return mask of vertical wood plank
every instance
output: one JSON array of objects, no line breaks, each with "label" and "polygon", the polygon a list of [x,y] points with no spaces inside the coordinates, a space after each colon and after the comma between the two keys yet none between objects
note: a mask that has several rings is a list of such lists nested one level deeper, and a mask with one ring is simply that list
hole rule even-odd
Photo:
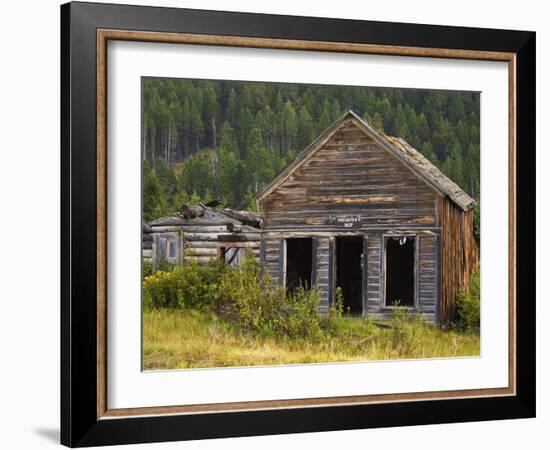
[{"label": "vertical wood plank", "polygon": [[362,315],[363,317],[367,316],[368,306],[368,244],[368,238],[365,234],[363,237],[363,243],[362,266]]},{"label": "vertical wood plank", "polygon": [[421,272],[420,265],[420,244],[421,236],[414,236],[414,307],[417,311],[420,307],[419,283],[420,273]]},{"label": "vertical wood plank", "polygon": [[335,253],[336,249],[336,243],[334,237],[329,237],[329,259],[328,284],[329,288],[328,293],[328,301],[329,307],[334,304],[335,287],[336,279],[336,257]]},{"label": "vertical wood plank", "polygon": [[318,239],[316,238],[312,238],[311,264],[311,278],[310,282],[312,287],[316,285],[317,279],[317,255]]},{"label": "vertical wood plank", "polygon": [[279,276],[280,286],[286,289],[286,265],[287,261],[286,248],[286,239],[280,239],[279,244]]},{"label": "vertical wood plank", "polygon": [[436,282],[435,293],[435,303],[436,301],[435,310],[435,319],[436,323],[441,324],[441,240],[440,236],[436,236],[436,250],[435,254],[436,260],[436,274],[435,278]]}]

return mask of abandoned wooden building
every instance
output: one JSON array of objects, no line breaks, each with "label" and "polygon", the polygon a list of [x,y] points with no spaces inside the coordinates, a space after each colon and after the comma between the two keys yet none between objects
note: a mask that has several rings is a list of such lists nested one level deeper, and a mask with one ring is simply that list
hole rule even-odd
[{"label": "abandoned wooden building", "polygon": [[395,303],[421,313],[426,320],[443,324],[448,323],[454,315],[456,294],[466,286],[478,263],[478,248],[473,229],[473,208],[476,202],[423,156],[403,140],[386,135],[364,121],[352,111],[348,111],[295,158],[258,196],[262,217],[261,264],[278,284],[290,290],[300,284],[317,287],[321,295],[320,311],[326,313],[335,298],[337,286],[342,290],[345,309],[354,314],[370,316],[377,319],[388,318]]},{"label": "abandoned wooden building", "polygon": [[250,250],[255,256],[259,258],[261,216],[256,213],[207,206],[203,204],[195,205],[188,205],[184,204],[178,213],[161,218],[143,226],[143,257],[151,259],[153,272],[165,264],[182,264],[188,261],[204,263],[214,259],[222,259],[228,264],[237,265]]}]

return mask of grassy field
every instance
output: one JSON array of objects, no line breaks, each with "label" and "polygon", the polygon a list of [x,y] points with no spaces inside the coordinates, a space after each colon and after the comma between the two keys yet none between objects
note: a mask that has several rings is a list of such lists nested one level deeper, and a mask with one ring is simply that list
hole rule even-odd
[{"label": "grassy field", "polygon": [[323,333],[323,338],[314,343],[301,339],[288,339],[253,335],[240,332],[233,324],[219,319],[216,315],[192,310],[157,309],[143,311],[143,369],[172,369],[310,363],[401,359],[466,356],[478,356],[480,352],[479,336],[448,331],[416,321],[375,323],[359,318],[344,318],[337,336]]}]

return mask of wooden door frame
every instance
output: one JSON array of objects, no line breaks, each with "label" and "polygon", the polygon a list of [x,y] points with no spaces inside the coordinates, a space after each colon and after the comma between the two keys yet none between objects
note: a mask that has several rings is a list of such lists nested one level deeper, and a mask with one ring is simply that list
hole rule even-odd
[{"label": "wooden door frame", "polygon": [[413,282],[414,286],[414,292],[413,307],[405,306],[406,309],[412,311],[419,311],[418,279],[419,255],[419,248],[420,234],[408,232],[398,233],[382,233],[381,252],[381,275],[380,292],[381,290],[380,302],[379,306],[380,310],[387,310],[392,308],[392,306],[386,304],[386,290],[387,278],[386,276],[387,272],[387,245],[386,245],[388,238],[407,237],[414,237],[414,256],[413,254],[414,262],[413,272],[414,280]]}]

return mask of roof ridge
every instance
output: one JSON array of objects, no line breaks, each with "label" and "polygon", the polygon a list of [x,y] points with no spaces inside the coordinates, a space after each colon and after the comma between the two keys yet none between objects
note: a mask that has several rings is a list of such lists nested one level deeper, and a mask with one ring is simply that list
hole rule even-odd
[{"label": "roof ridge", "polygon": [[438,191],[447,196],[458,206],[466,211],[472,208],[476,202],[454,182],[420,152],[402,138],[388,135],[367,122],[351,109],[348,109],[328,127],[310,144],[297,155],[294,160],[282,169],[264,189],[257,194],[257,198],[261,200],[271,193],[281,183],[291,176],[313,153],[317,151],[333,136],[344,121],[349,117],[355,120],[363,130],[385,147],[429,185]]}]

